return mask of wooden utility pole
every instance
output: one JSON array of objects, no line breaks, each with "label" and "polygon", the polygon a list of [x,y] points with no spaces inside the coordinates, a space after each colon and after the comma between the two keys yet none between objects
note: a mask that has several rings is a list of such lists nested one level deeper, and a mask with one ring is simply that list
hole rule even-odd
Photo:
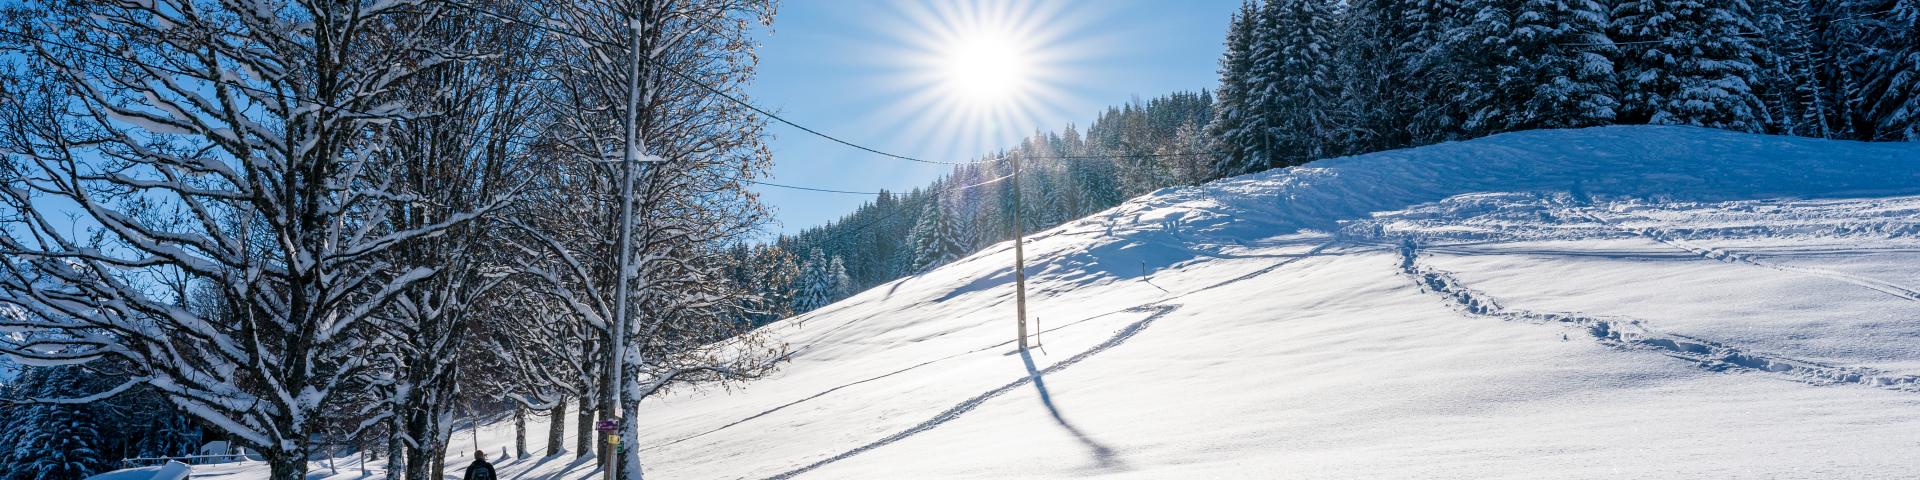
[{"label": "wooden utility pole", "polygon": [[1018,345],[1022,352],[1028,349],[1027,336],[1024,262],[1023,243],[1023,219],[1021,203],[1020,173],[1021,169],[1019,156],[1016,154],[1009,157],[1013,168],[1011,183],[1013,205],[1012,228],[1014,239],[1015,264],[1014,271],[1017,289],[1016,294],[1016,306],[1018,325]]}]

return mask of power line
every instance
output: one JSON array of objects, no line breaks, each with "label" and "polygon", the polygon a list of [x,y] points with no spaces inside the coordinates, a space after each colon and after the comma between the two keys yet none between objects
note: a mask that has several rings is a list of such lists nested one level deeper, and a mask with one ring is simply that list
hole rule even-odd
[{"label": "power line", "polygon": [[[641,56],[642,61],[682,79],[700,88],[753,111],[765,117],[793,127],[807,133],[859,150],[886,157],[928,164],[961,165],[995,162],[1000,159],[964,162],[929,160],[892,153],[865,146],[828,134],[797,123],[700,81],[692,76],[673,68],[660,64],[649,56]],[[542,30],[613,48],[629,48],[628,46],[593,38],[530,22],[513,17],[477,8],[458,1],[448,0],[446,3],[493,18]]]},{"label": "power line", "polygon": [[[32,42],[49,44],[77,52],[115,60],[177,75],[199,78],[240,89],[266,95],[280,95],[284,93],[250,86],[242,83],[219,81],[205,78],[202,74],[179,69],[163,65],[158,65],[110,53],[57,40],[34,36],[0,27],[0,33],[17,37]],[[791,185],[736,178],[741,181],[765,186],[823,192],[868,195],[876,195],[881,192],[863,192]],[[373,116],[373,114],[345,107],[318,102],[311,103],[339,111],[361,115]],[[529,142],[510,138],[501,138],[505,142],[525,147],[534,147]],[[497,137],[479,136],[475,140],[486,141]]]},{"label": "power line", "polygon": [[855,191],[800,186],[775,183],[755,180],[736,178],[736,180],[757,185],[808,191],[860,195],[879,195],[887,192],[877,192]]},{"label": "power line", "polygon": [[[734,179],[742,182],[765,186],[817,192],[859,195],[878,195],[890,193],[900,193],[883,191],[876,192],[843,190],[782,184],[735,177]],[[955,187],[947,187],[956,191],[960,191],[997,183],[1012,178],[1012,173],[1000,177],[973,184]]]},{"label": "power line", "polygon": [[[953,165],[973,165],[1006,161],[1005,156],[975,161],[952,161],[930,160],[888,152],[856,143],[800,124],[705,83],[682,71],[660,64],[649,56],[642,56],[642,61],[680,78],[702,89],[755,112],[765,117],[827,140],[852,148],[885,157],[928,164]],[[628,46],[554,28],[472,6],[459,1],[447,0],[449,4],[499,20],[514,23],[573,38],[614,48],[629,48]],[[1188,152],[1182,153],[1125,155],[1111,156],[1090,155],[1030,156],[1026,159],[1061,159],[1065,160],[1086,159],[1149,158],[1213,155],[1217,152]]]},{"label": "power line", "polygon": [[[709,92],[768,117],[815,135],[858,149],[893,158],[933,164],[957,165],[975,165],[1007,161],[1011,156],[1000,155],[990,159],[966,162],[933,161],[893,154],[850,142],[798,124],[706,84],[680,71],[654,63],[659,67]],[[57,40],[34,36],[0,27],[0,32],[33,42],[52,45],[78,52],[128,63],[164,72],[195,78],[265,95],[281,96],[285,93],[251,86],[241,83],[206,78],[203,74],[155,64]],[[1214,155],[1216,152],[1183,152],[1158,154],[1026,156],[1025,159],[1074,160],[1113,160],[1136,158],[1158,158]],[[475,8],[460,2],[448,1],[447,3],[494,18],[604,45],[619,46],[613,43],[591,38]],[[882,192],[858,191],[784,184],[740,178],[735,179],[743,182],[772,187],[816,192],[858,195],[878,195]],[[315,101],[310,103],[343,112],[369,116],[374,114],[342,106]],[[978,184],[957,187],[957,190],[964,190],[1004,180],[1004,176]],[[503,138],[505,142],[525,147],[534,147],[521,139]],[[487,140],[494,137],[482,136],[475,140]]]}]

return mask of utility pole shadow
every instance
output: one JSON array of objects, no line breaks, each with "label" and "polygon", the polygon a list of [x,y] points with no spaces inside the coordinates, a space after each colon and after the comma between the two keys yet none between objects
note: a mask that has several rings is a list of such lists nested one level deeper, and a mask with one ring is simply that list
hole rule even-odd
[{"label": "utility pole shadow", "polygon": [[[1035,369],[1029,356],[1025,358],[1029,375],[961,402],[927,420],[907,429],[841,453],[768,477],[770,479],[788,479],[890,444],[929,430],[956,419],[975,409],[991,399],[1016,389],[1027,383],[1040,380],[1042,374],[1060,371],[1099,353],[1124,343],[1152,324],[1156,320],[1178,309],[1179,305],[1162,304],[1129,308],[1122,311],[1144,311],[1153,313],[1144,318],[1126,326],[1105,341],[1073,356],[1044,369]],[[1063,426],[1094,450],[1096,460],[1104,466],[1124,467],[1113,450],[1094,442],[1065,421],[1052,406],[1049,398],[1049,409]],[[1043,387],[1043,399],[1048,398]]]},{"label": "utility pole shadow", "polygon": [[1023,349],[1020,353],[1032,383],[1048,413],[1059,425],[1087,448],[1093,456],[1100,469],[1124,468],[1124,464],[1120,462],[1114,450],[1092,438],[1064,418],[1053,400],[1044,380],[1044,374],[1036,368],[1030,352]]}]

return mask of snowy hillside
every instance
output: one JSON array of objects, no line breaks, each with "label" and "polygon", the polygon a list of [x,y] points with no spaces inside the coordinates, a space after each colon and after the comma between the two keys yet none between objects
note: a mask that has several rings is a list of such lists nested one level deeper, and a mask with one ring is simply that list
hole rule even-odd
[{"label": "snowy hillside", "polygon": [[[782,372],[734,391],[682,391],[642,407],[640,446],[654,478],[996,478],[1109,476],[1121,478],[1699,477],[1906,477],[1920,463],[1920,295],[1920,144],[1867,144],[1752,135],[1679,127],[1610,127],[1506,134],[1479,140],[1330,160],[1141,197],[1110,211],[1028,237],[1030,313],[1044,333],[1030,361],[1015,352],[1009,244],[1002,244],[932,272],[883,285],[805,316],[768,326],[798,353]],[[507,462],[503,479],[586,471],[568,458]],[[482,446],[497,453],[512,435],[508,425],[484,429]]]}]

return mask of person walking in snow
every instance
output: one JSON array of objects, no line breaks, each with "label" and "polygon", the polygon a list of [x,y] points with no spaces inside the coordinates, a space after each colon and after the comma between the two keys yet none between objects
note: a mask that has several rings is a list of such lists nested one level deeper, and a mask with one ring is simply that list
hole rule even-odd
[{"label": "person walking in snow", "polygon": [[464,480],[497,480],[496,474],[492,465],[486,461],[486,457],[484,451],[475,451],[475,461],[465,470],[464,476]]}]

